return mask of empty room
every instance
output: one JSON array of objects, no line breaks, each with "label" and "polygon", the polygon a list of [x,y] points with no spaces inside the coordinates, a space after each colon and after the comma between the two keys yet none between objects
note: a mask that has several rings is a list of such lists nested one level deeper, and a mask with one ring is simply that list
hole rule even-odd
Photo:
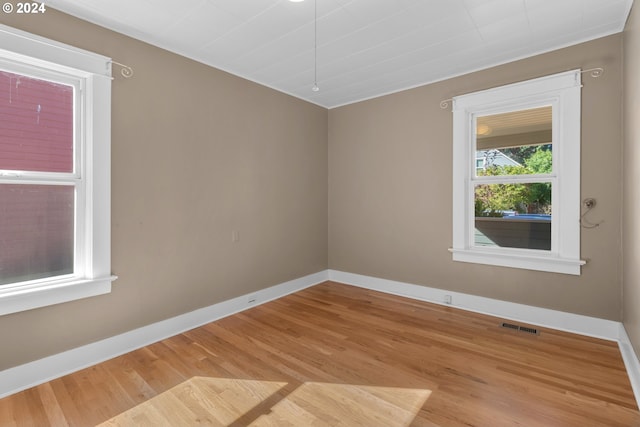
[{"label": "empty room", "polygon": [[105,0],[25,2],[7,0],[0,11],[0,426],[361,426],[365,427],[640,426],[640,81],[640,8],[631,0]]}]

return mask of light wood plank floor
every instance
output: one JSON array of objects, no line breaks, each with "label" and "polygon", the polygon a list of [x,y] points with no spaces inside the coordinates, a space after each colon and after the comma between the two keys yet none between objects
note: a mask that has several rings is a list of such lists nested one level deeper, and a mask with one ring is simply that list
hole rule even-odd
[{"label": "light wood plank floor", "polygon": [[570,426],[589,427],[640,426],[640,417],[616,343],[540,328],[539,336],[498,327],[503,320],[330,282],[325,283],[209,324],[67,376],[0,400],[0,426],[260,426],[360,426],[367,427],[422,426],[518,426],[535,427]]}]

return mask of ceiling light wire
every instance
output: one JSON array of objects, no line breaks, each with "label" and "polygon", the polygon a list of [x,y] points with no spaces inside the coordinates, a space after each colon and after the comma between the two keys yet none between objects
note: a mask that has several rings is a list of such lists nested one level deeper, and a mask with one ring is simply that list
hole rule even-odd
[{"label": "ceiling light wire", "polygon": [[317,0],[314,0],[314,84],[312,88],[312,91],[316,92],[320,90],[319,86],[317,84]]}]

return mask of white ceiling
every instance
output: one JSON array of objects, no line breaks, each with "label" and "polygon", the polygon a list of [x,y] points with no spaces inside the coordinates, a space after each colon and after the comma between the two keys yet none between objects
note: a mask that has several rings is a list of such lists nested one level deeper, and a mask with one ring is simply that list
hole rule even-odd
[{"label": "white ceiling", "polygon": [[317,0],[317,81],[320,91],[313,93],[314,75],[314,0],[297,3],[284,0],[50,0],[45,2],[48,6],[311,102],[330,108],[437,81],[622,31],[633,0]]}]

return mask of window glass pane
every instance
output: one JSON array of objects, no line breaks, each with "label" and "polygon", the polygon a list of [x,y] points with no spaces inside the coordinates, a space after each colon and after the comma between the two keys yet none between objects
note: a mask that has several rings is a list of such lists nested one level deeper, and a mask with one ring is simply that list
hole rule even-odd
[{"label": "window glass pane", "polygon": [[486,116],[476,117],[476,170],[477,176],[493,176],[539,174],[552,173],[552,106]]},{"label": "window glass pane", "polygon": [[0,169],[13,170],[58,172],[73,172],[73,87],[8,72],[0,71]]},{"label": "window glass pane", "polygon": [[74,200],[75,190],[73,186],[60,186],[0,184],[0,285],[73,273],[74,251]]},{"label": "window glass pane", "polygon": [[475,187],[475,229],[474,246],[521,248],[547,250],[551,250],[551,224],[552,218],[551,193],[552,189],[550,183],[529,183],[525,184],[501,184],[479,185]]}]

